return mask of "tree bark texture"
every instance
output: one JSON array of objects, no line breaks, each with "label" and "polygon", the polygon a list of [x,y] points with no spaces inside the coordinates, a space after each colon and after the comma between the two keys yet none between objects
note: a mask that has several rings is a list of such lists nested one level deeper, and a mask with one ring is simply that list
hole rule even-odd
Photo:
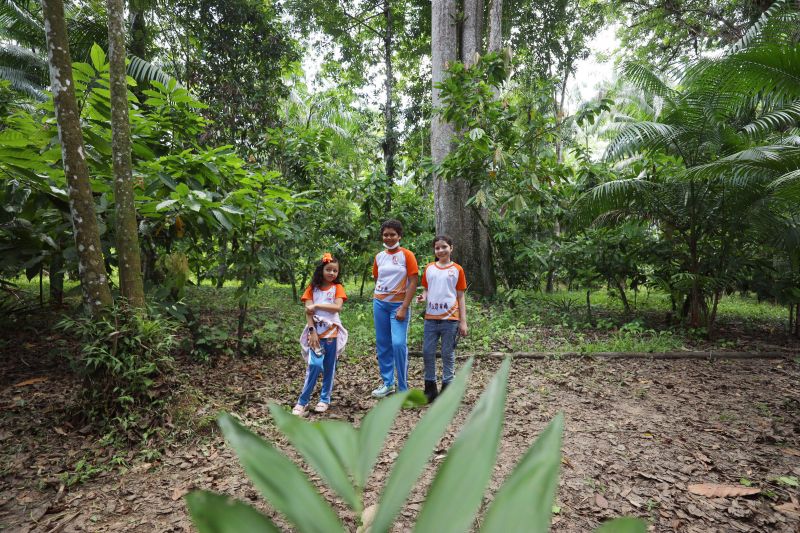
[{"label": "tree bark texture", "polygon": [[463,0],[463,21],[461,37],[461,60],[465,65],[470,66],[476,62],[477,56],[482,50],[483,20],[484,3],[483,0]]},{"label": "tree bark texture", "polygon": [[[496,291],[490,240],[486,224],[489,214],[473,207],[467,207],[466,203],[473,193],[467,181],[460,179],[446,181],[434,175],[434,202],[437,234],[449,234],[454,240],[454,259],[460,263],[465,270],[470,281],[470,290],[485,296],[492,296]],[[434,85],[432,102],[434,110],[441,107],[440,91],[434,86],[443,81],[448,63],[469,57],[473,61],[482,37],[474,32],[482,30],[483,1],[472,1],[469,5],[478,12],[466,13],[461,21],[463,25],[461,36],[462,57],[458,56],[459,40],[457,13],[459,9],[455,0],[433,0],[432,5],[432,81]],[[434,164],[440,164],[451,151],[455,133],[452,125],[443,122],[438,114],[434,114],[431,127],[431,153]]]},{"label": "tree bark texture", "polygon": [[503,0],[490,0],[489,9],[489,19],[488,24],[489,30],[487,46],[488,53],[501,51],[502,45],[502,22]]},{"label": "tree bark texture", "polygon": [[395,171],[395,158],[397,150],[397,141],[396,124],[393,105],[393,95],[395,83],[393,69],[393,15],[390,0],[384,0],[384,14],[386,25],[384,36],[385,86],[386,97],[384,110],[385,128],[385,135],[383,145],[385,168],[388,186],[385,202],[386,214],[390,213],[392,206],[392,187],[394,183]]},{"label": "tree bark texture", "polygon": [[105,269],[89,176],[86,162],[78,109],[75,97],[70,55],[62,0],[42,0],[42,4],[47,42],[49,71],[63,164],[68,187],[70,209],[78,258],[79,272],[84,299],[93,315],[98,315],[104,307],[111,305],[112,298]]},{"label": "tree bark texture", "polygon": [[126,63],[124,11],[123,0],[107,0],[109,45],[112,139],[112,154],[114,174],[114,186],[116,213],[116,245],[118,256],[120,289],[122,295],[132,308],[143,308],[145,304],[137,220],[134,199],[131,152],[131,142],[126,79]]}]

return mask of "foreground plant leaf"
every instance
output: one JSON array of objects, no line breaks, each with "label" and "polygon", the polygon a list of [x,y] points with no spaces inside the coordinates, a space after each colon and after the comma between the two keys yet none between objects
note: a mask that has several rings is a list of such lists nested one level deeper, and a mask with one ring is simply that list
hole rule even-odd
[{"label": "foreground plant leaf", "polygon": [[441,394],[416,425],[398,456],[384,489],[371,529],[372,533],[382,533],[390,529],[396,516],[432,454],[434,448],[451,422],[461,402],[473,362],[471,357],[459,371],[445,392]]},{"label": "foreground plant leaf", "polygon": [[386,437],[401,407],[405,402],[407,393],[393,395],[378,402],[376,406],[372,408],[362,420],[358,433],[358,442],[359,452],[358,463],[354,473],[355,483],[359,490],[363,490],[377,458],[385,442]]},{"label": "foreground plant leaf", "polygon": [[249,505],[231,498],[204,491],[194,491],[185,497],[193,523],[200,533],[279,533],[279,529],[271,520]]},{"label": "foreground plant leaf", "polygon": [[348,473],[353,471],[358,460],[357,433],[353,427],[343,422],[327,421],[312,423],[291,414],[278,404],[271,403],[269,407],[276,424],[281,431],[336,493],[356,512],[361,512],[361,502],[351,481]]},{"label": "foreground plant leaf", "polygon": [[760,492],[760,488],[731,485],[713,484],[692,484],[687,487],[690,493],[713,498],[720,497],[732,497],[752,495]]},{"label": "foreground plant leaf", "polygon": [[296,526],[299,531],[324,533],[339,531],[343,531],[343,527],[335,513],[311,484],[303,472],[289,459],[269,444],[242,426],[231,415],[223,414],[219,418],[218,423],[229,444],[235,451],[248,476],[270,504]]},{"label": "foreground plant leaf", "polygon": [[468,531],[479,508],[496,460],[497,451],[503,426],[508,374],[510,367],[510,358],[506,358],[475,406],[460,433],[450,448],[444,461],[437,472],[418,517],[415,531]]},{"label": "foreground plant leaf", "polygon": [[564,415],[559,413],[550,423],[528,450],[498,491],[486,514],[481,529],[485,531],[548,531],[552,513],[560,512],[560,508],[552,505],[558,485],[559,470],[561,461],[561,443],[564,421]]}]

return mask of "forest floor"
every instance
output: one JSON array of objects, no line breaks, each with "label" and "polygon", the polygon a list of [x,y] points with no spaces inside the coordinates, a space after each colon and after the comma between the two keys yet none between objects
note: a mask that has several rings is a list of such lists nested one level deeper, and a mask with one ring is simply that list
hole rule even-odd
[{"label": "forest floor", "polygon": [[[800,387],[800,363],[795,344],[781,343],[788,357],[770,360],[627,360],[583,359],[514,360],[511,370],[505,427],[490,493],[496,489],[519,458],[558,411],[565,413],[562,469],[552,530],[559,532],[586,532],[612,516],[633,515],[648,519],[651,531],[708,532],[748,531],[793,532],[800,530]],[[182,496],[193,488],[209,489],[245,500],[270,513],[212,422],[217,411],[235,412],[247,425],[285,450],[291,450],[275,429],[267,410],[270,401],[291,407],[300,389],[305,366],[297,356],[218,358],[212,366],[179,360],[183,403],[171,406],[173,436],[163,450],[119,450],[103,442],[90,428],[70,425],[71,400],[79,384],[65,365],[63,339],[43,326],[5,333],[0,353],[0,531],[187,531],[192,529]],[[375,402],[368,394],[377,384],[377,367],[372,355],[345,354],[338,368],[332,410],[321,416],[357,423]],[[464,405],[434,454],[432,460],[396,524],[396,531],[409,529],[424,500],[424,492],[468,412],[500,364],[498,359],[476,359]],[[408,433],[426,410],[402,410],[375,468],[366,497],[373,504]],[[696,483],[748,484],[762,490],[751,497],[709,498],[688,493],[687,485]],[[356,519],[327,489],[320,490],[336,506],[349,529],[355,530]],[[422,358],[410,359],[411,385],[422,386]],[[748,349],[758,349],[758,339],[749,340]],[[775,345],[764,338],[765,352]]]}]

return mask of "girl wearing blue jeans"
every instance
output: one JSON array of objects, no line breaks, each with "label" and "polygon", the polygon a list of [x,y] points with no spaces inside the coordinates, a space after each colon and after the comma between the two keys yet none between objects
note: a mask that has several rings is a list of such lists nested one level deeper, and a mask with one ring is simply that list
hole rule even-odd
[{"label": "girl wearing blue jeans", "polygon": [[467,285],[464,272],[461,266],[451,260],[453,245],[452,239],[444,234],[434,237],[433,244],[436,261],[427,265],[422,274],[423,293],[417,298],[418,303],[427,302],[425,316],[423,349],[424,365],[425,394],[430,404],[438,395],[436,372],[436,349],[441,339],[441,355],[443,368],[442,379],[442,392],[454,377],[455,358],[454,354],[458,336],[466,336],[468,332],[466,312],[465,292]]},{"label": "girl wearing blue jeans", "polygon": [[407,391],[408,360],[407,339],[410,316],[409,307],[418,284],[418,265],[413,252],[399,246],[403,231],[402,224],[396,220],[386,220],[381,227],[381,235],[385,250],[376,255],[373,266],[373,276],[375,280],[373,307],[378,364],[383,384],[371,392],[373,397],[382,398],[396,391]]},{"label": "girl wearing blue jeans", "polygon": [[[313,273],[311,283],[300,299],[305,303],[307,327],[300,338],[301,345],[308,358],[308,366],[302,391],[292,411],[294,415],[303,416],[320,373],[323,377],[319,403],[314,408],[315,412],[322,413],[328,410],[330,404],[337,359],[346,344],[348,333],[341,323],[339,314],[347,297],[340,281],[340,268],[338,260],[329,253],[325,253]],[[313,364],[309,348],[324,355],[321,367]]]}]

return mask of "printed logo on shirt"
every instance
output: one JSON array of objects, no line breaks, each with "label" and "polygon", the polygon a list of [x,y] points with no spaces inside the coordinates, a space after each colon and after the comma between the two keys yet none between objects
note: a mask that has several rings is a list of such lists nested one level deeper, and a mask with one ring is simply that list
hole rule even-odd
[{"label": "printed logo on shirt", "polygon": [[392,254],[392,263],[395,264],[399,264],[400,260],[400,258],[398,254],[394,254],[393,256]]}]

